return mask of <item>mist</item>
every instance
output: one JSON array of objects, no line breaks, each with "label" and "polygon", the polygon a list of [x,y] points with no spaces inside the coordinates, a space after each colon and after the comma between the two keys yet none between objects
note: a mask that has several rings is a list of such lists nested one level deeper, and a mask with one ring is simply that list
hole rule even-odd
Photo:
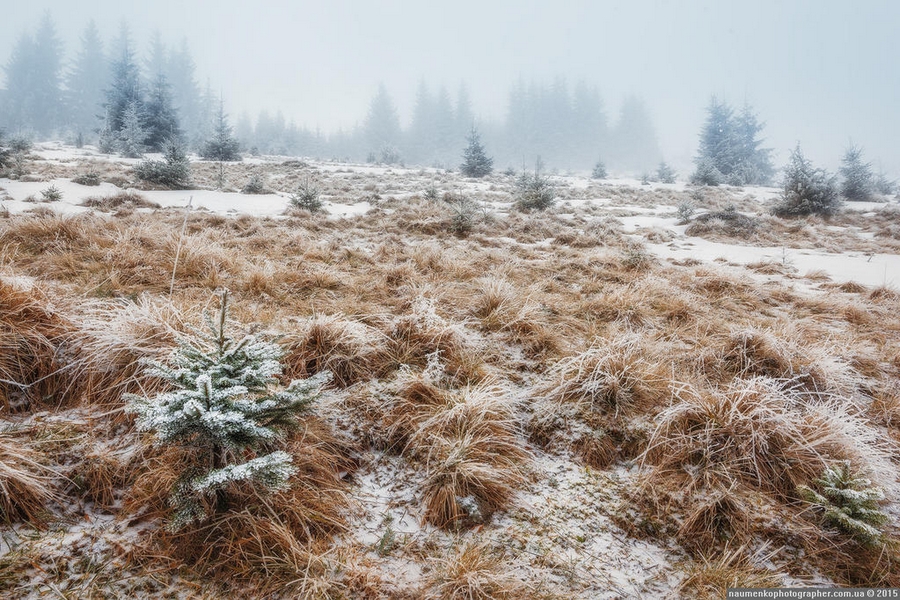
[{"label": "mist", "polygon": [[660,155],[684,175],[690,171],[707,105],[712,94],[738,107],[748,102],[766,125],[763,134],[777,166],[783,165],[791,148],[799,142],[810,159],[833,170],[850,143],[862,146],[873,166],[895,177],[900,175],[898,144],[900,94],[896,26],[900,19],[900,3],[889,1],[704,2],[664,1],[623,2],[573,1],[554,7],[545,2],[517,1],[430,3],[398,0],[374,2],[224,2],[169,1],[125,4],[109,0],[25,3],[0,1],[0,64],[6,64],[22,32],[33,32],[48,11],[63,42],[65,60],[70,61],[78,50],[79,37],[90,19],[95,20],[107,46],[123,22],[128,24],[142,63],[154,30],[172,48],[186,41],[195,62],[198,83],[220,93],[233,124],[242,113],[281,112],[286,120],[327,134],[361,125],[381,83],[397,105],[402,127],[411,125],[418,86],[424,81],[433,92],[444,86],[453,93],[464,82],[478,123],[502,123],[507,117],[511,89],[520,81],[548,85],[562,79],[571,91],[580,81],[598,90],[610,125],[614,125],[627,98],[641,99],[655,128]]}]

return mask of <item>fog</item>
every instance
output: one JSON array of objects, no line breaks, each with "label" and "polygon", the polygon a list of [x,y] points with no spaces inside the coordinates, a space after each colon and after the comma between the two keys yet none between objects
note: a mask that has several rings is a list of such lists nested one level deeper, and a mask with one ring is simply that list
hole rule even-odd
[{"label": "fog", "polygon": [[900,87],[897,26],[900,21],[900,1],[693,1],[567,1],[555,6],[545,0],[424,2],[420,0],[299,2],[293,1],[221,1],[161,0],[141,3],[104,0],[69,2],[0,0],[0,64],[5,64],[22,32],[35,30],[46,10],[50,12],[69,60],[78,49],[79,37],[92,17],[108,44],[124,19],[142,56],[154,29],[159,31],[165,44],[178,45],[185,38],[195,62],[198,81],[220,92],[230,115],[278,110],[298,124],[328,132],[361,123],[380,82],[385,85],[397,105],[403,126],[409,124],[419,83],[424,80],[434,89],[444,84],[453,94],[462,81],[468,86],[476,118],[485,122],[505,119],[511,85],[520,80],[548,83],[563,77],[571,88],[581,80],[598,87],[609,122],[614,122],[624,99],[631,94],[643,99],[655,126],[662,155],[685,174],[697,149],[697,136],[712,94],[738,107],[749,101],[766,126],[764,133],[777,167],[783,165],[791,148],[799,141],[809,159],[834,170],[850,141],[862,146],[869,160],[895,177],[899,175]]}]

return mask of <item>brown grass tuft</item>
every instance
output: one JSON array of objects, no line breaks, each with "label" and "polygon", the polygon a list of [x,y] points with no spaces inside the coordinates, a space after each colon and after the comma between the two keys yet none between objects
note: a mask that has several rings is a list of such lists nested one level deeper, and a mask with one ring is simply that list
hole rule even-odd
[{"label": "brown grass tuft", "polygon": [[289,379],[308,376],[323,371],[330,371],[333,375],[333,384],[341,389],[358,382],[378,378],[384,374],[388,363],[387,339],[381,331],[363,323],[332,316],[319,316],[312,319],[300,333],[290,335],[283,340],[287,352],[283,361],[286,366],[285,377]]},{"label": "brown grass tuft", "polygon": [[756,566],[743,547],[732,549],[726,549],[717,555],[713,554],[701,557],[700,561],[692,564],[687,577],[679,584],[679,591],[684,598],[694,598],[706,600],[716,600],[726,597],[728,588],[767,588],[780,587],[783,583],[782,577],[760,566]]},{"label": "brown grass tuft", "polygon": [[470,541],[462,544],[449,556],[432,559],[433,571],[429,578],[429,590],[425,597],[430,599],[453,600],[488,600],[499,599],[510,600],[532,598],[533,591],[505,566],[504,556],[484,542]]},{"label": "brown grass tuft", "polygon": [[78,380],[71,371],[76,366],[67,342],[74,328],[70,321],[51,308],[49,301],[37,287],[25,288],[0,279],[0,410],[9,412],[29,409],[35,405],[63,405],[78,397]]},{"label": "brown grass tuft", "polygon": [[39,525],[47,502],[57,497],[54,487],[54,480],[58,475],[47,463],[47,459],[25,436],[10,429],[0,430],[0,522],[7,524],[23,520]]},{"label": "brown grass tuft", "polygon": [[832,423],[805,415],[797,406],[799,400],[784,390],[780,382],[759,377],[747,380],[736,379],[724,389],[701,392],[686,389],[681,393],[682,399],[662,412],[642,461],[655,467],[650,479],[659,483],[661,477],[674,477],[684,489],[714,489],[722,484],[729,489],[734,483],[742,483],[785,499],[795,498],[797,485],[810,481],[821,474],[829,458],[842,459],[848,450],[841,442],[840,433]]}]

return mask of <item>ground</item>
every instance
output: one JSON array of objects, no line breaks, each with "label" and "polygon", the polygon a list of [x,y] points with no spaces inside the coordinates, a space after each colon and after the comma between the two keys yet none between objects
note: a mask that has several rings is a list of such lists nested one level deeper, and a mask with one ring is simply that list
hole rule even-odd
[{"label": "ground", "polygon": [[[49,142],[34,147],[17,179],[0,178],[2,377],[0,590],[21,597],[205,597],[222,595],[389,598],[549,598],[718,597],[728,585],[900,585],[896,555],[900,390],[900,209],[895,198],[851,204],[832,218],[780,219],[769,214],[777,188],[707,188],[551,173],[557,203],[545,212],[519,212],[513,173],[472,180],[441,171],[265,156],[225,165],[193,161],[193,190],[159,190],[135,179],[130,161]],[[329,369],[333,381],[286,445],[300,468],[292,488],[270,500],[250,497],[186,536],[167,532],[167,494],[185,457],[136,432],[121,393],[155,394],[160,383],[146,375],[141,359],[165,360],[177,340],[213,308],[220,288],[231,290],[235,325],[283,345],[285,381]],[[886,496],[877,509],[889,516],[875,543],[864,544],[797,491],[843,460]],[[319,190],[325,209],[317,214],[289,207],[289,195],[307,181]],[[259,175],[268,194],[240,194],[251,175]],[[96,187],[71,181],[89,172],[98,175]]]}]

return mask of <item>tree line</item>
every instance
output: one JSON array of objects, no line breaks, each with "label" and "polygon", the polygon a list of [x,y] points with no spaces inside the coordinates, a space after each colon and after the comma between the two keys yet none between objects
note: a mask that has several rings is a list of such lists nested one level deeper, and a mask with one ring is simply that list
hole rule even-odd
[{"label": "tree line", "polygon": [[[472,126],[477,125],[499,165],[518,166],[539,156],[551,167],[588,168],[601,159],[612,168],[636,172],[654,168],[661,158],[653,122],[643,102],[635,96],[626,98],[614,123],[609,121],[598,90],[581,82],[570,89],[563,78],[549,84],[519,80],[510,87],[505,118],[492,123],[477,118],[464,82],[451,94],[446,87],[431,88],[424,80],[419,84],[409,125],[402,128],[394,100],[382,84],[373,96],[364,119],[353,127],[325,133],[286,120],[281,112],[261,111],[254,120],[246,112],[237,119],[233,132],[243,151],[383,162],[397,162],[455,168]],[[140,53],[125,23],[107,45],[93,20],[83,29],[75,55],[69,59],[49,12],[34,30],[22,33],[4,67],[6,89],[0,89],[0,126],[9,133],[41,138],[56,136],[78,143],[97,143],[103,151],[132,155],[145,151],[162,152],[166,141],[175,138],[199,152],[217,132],[224,110],[223,100],[208,85],[201,87],[186,39],[175,48],[164,44],[159,33],[153,35],[145,52]]]}]

